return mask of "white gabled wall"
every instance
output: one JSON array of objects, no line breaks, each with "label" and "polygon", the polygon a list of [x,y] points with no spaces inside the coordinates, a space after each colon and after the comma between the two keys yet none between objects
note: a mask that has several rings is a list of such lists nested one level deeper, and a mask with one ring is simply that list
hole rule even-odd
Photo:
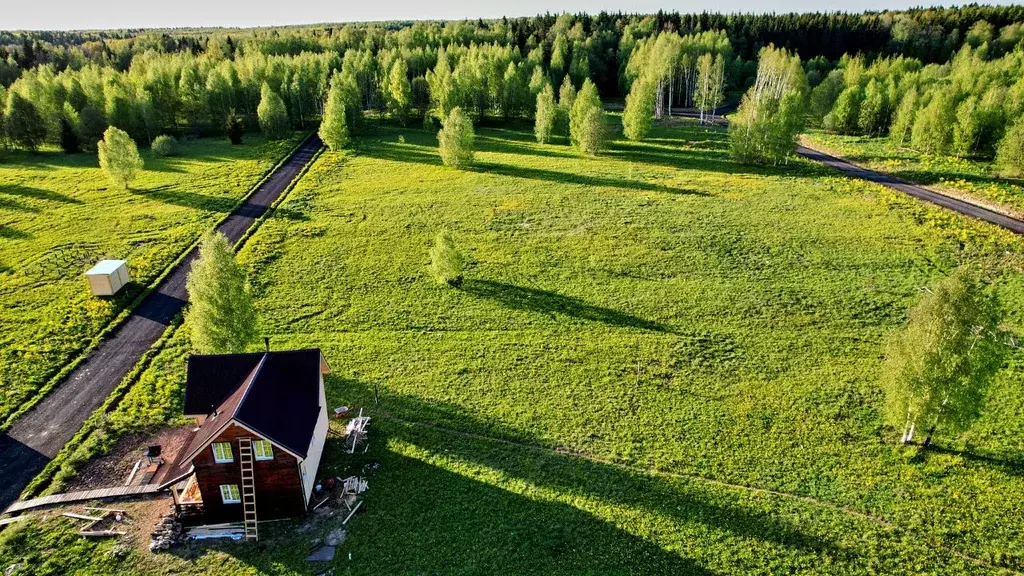
[{"label": "white gabled wall", "polygon": [[299,468],[307,506],[316,481],[319,465],[326,441],[329,426],[323,377],[321,373],[319,382],[320,390],[320,411],[311,441],[307,451],[307,457],[300,462]]}]

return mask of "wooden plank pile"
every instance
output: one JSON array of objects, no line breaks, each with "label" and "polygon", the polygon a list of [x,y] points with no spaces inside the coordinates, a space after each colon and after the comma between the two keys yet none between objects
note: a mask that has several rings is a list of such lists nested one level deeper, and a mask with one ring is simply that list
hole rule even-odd
[{"label": "wooden plank pile", "polygon": [[79,530],[78,534],[84,537],[100,537],[121,536],[126,533],[121,530],[116,530],[117,525],[125,521],[127,515],[126,510],[89,507],[83,507],[84,510],[95,512],[102,512],[102,515],[88,515],[68,512],[62,514],[62,516],[78,520],[83,520],[89,523]]}]

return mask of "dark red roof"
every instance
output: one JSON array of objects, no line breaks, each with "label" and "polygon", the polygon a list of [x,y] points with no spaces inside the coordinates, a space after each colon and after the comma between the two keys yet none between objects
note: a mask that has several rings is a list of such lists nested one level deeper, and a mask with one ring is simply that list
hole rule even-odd
[{"label": "dark red roof", "polygon": [[[216,437],[232,419],[274,443],[304,458],[311,440],[320,410],[320,378],[322,371],[322,356],[319,348],[251,354],[190,356],[186,386],[186,407],[191,396],[194,403],[216,400],[215,409],[199,412],[209,415],[200,427],[189,446],[183,453],[188,459]],[[240,371],[247,365],[249,370]]]}]

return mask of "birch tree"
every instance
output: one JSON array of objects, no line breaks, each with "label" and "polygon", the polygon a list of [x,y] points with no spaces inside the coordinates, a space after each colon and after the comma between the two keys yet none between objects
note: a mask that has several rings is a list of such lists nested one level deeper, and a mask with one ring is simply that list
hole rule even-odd
[{"label": "birch tree", "polygon": [[98,156],[100,167],[107,175],[113,185],[120,189],[128,189],[144,165],[135,143],[127,133],[115,127],[111,126],[105,131],[103,140],[98,143]]},{"label": "birch tree", "polygon": [[186,313],[186,323],[189,328],[193,350],[199,353],[206,354],[236,353],[244,352],[246,347],[256,337],[256,315],[247,283],[245,271],[237,262],[232,246],[223,234],[211,230],[203,236],[199,250],[199,256],[193,263],[186,282],[189,299],[189,307]]},{"label": "birch tree", "polygon": [[584,83],[570,110],[570,139],[573,145],[583,154],[596,155],[603,146],[605,134],[605,119],[597,89],[593,82],[588,78]]},{"label": "birch tree", "polygon": [[543,88],[536,98],[535,127],[535,137],[539,143],[546,143],[550,142],[555,122],[557,112],[553,89],[550,84],[545,84]]},{"label": "birch tree", "polygon": [[349,140],[349,129],[346,114],[346,106],[344,89],[340,75],[336,75],[332,80],[320,127],[318,133],[323,142],[333,151],[337,151],[347,145]]},{"label": "birch tree", "polygon": [[442,129],[438,133],[439,151],[444,165],[459,168],[467,167],[472,164],[474,157],[473,146],[474,134],[472,122],[460,107],[455,107],[444,120]]},{"label": "birch tree", "polygon": [[940,426],[952,433],[966,429],[980,414],[991,379],[1001,367],[1006,349],[999,332],[1000,312],[994,300],[983,291],[981,285],[962,269],[933,286],[910,312],[908,327],[889,342],[881,381],[885,392],[885,414],[887,422],[902,430],[901,443],[912,442],[918,429],[926,429],[925,448],[931,443],[933,435]]},{"label": "birch tree", "polygon": [[745,94],[736,115],[729,127],[730,146],[733,156],[742,162],[765,163],[777,164],[786,161],[795,148],[797,136],[803,127],[804,112],[803,95],[806,90],[806,81],[798,56],[792,55],[786,50],[770,46],[760,50],[758,70],[754,85]]},{"label": "birch tree", "polygon": [[393,65],[389,73],[388,82],[388,110],[390,115],[404,125],[408,114],[412,99],[411,86],[409,81],[407,64],[403,58],[398,58]]},{"label": "birch tree", "polygon": [[622,118],[624,134],[629,140],[640,141],[644,139],[653,125],[653,111],[655,102],[656,92],[654,84],[649,79],[642,79],[633,83],[632,87],[625,101],[625,107]]},{"label": "birch tree", "polygon": [[700,113],[700,122],[705,124],[706,116],[710,111],[712,121],[714,116],[714,110],[722,103],[724,96],[724,86],[725,78],[724,74],[725,64],[722,55],[713,55],[709,52],[700,56],[697,63],[696,104]]}]

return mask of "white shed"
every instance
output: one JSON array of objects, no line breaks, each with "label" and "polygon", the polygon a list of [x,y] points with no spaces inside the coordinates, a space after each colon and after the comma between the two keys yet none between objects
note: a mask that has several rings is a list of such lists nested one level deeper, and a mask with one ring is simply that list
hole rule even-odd
[{"label": "white shed", "polygon": [[94,296],[111,296],[117,293],[123,286],[129,282],[129,276],[125,260],[102,260],[85,273]]}]

